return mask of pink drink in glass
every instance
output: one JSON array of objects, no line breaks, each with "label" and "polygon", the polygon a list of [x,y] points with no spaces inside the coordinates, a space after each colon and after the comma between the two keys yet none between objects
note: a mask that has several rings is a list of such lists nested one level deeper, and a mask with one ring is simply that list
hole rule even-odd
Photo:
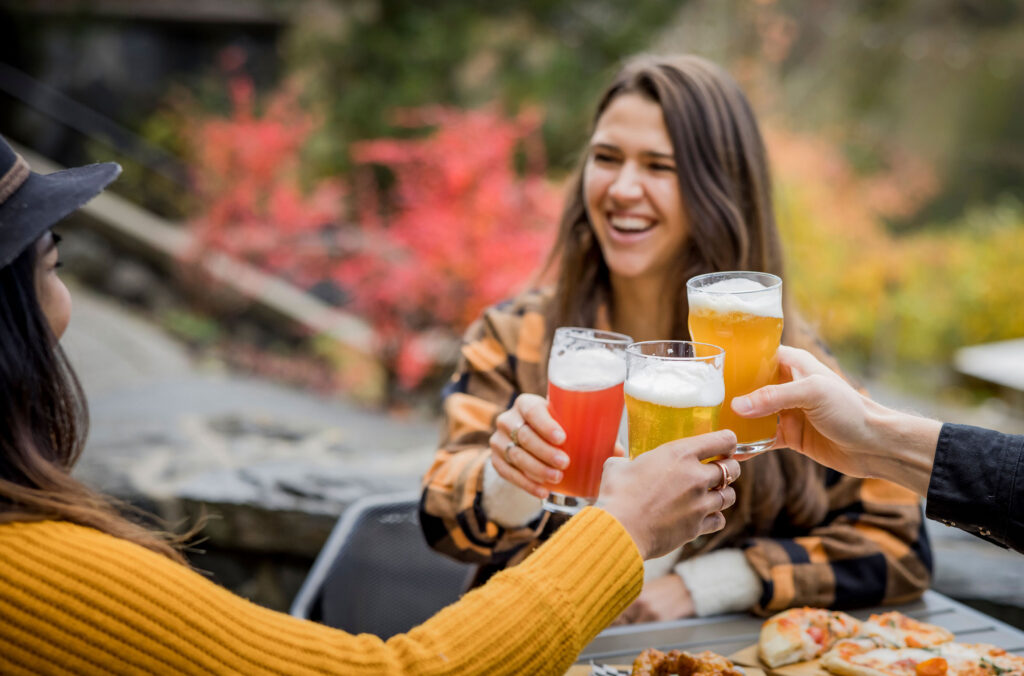
[{"label": "pink drink in glass", "polygon": [[548,363],[548,388],[549,410],[566,434],[566,440],[560,448],[569,456],[569,465],[564,471],[562,482],[545,486],[551,492],[544,503],[545,510],[570,514],[593,502],[598,495],[604,462],[613,454],[624,407],[624,383],[626,376],[625,348],[633,341],[623,334],[578,327],[560,327],[555,331]]},{"label": "pink drink in glass", "polygon": [[621,418],[624,399],[622,382],[603,389],[587,391],[565,390],[550,382],[548,388],[549,407],[553,416],[566,433],[566,440],[561,449],[570,457],[570,466],[566,468],[561,482],[545,486],[550,490],[566,496],[592,498],[597,497],[605,460],[613,454]]}]

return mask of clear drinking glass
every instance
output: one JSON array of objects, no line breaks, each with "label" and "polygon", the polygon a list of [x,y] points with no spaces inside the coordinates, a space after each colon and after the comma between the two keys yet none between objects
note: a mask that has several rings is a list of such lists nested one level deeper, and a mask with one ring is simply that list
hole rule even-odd
[{"label": "clear drinking glass", "polygon": [[648,341],[632,344],[627,349],[627,377],[624,390],[628,421],[629,453],[634,458],[667,442],[720,429],[719,422],[724,395],[723,366],[726,353],[718,346],[687,341]]},{"label": "clear drinking glass", "polygon": [[757,272],[733,271],[706,274],[691,278],[687,283],[689,311],[688,322],[691,338],[721,346],[725,349],[725,399],[721,414],[720,427],[733,430],[738,438],[737,455],[751,454],[767,450],[774,444],[777,432],[777,415],[753,419],[741,418],[731,411],[731,400],[777,381],[778,363],[777,354],[783,327],[782,280],[775,275]]},{"label": "clear drinking glass", "polygon": [[570,464],[564,471],[562,481],[546,486],[551,492],[543,507],[552,512],[573,513],[597,499],[604,461],[612,456],[623,411],[623,385],[626,375],[625,349],[633,340],[624,334],[579,327],[561,327],[555,330],[548,366],[548,390],[549,410],[567,435],[562,450],[569,456]]}]

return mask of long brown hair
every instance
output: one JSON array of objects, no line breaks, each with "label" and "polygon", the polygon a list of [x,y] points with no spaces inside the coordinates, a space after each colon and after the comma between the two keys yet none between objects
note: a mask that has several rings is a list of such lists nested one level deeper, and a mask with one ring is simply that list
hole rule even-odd
[{"label": "long brown hair", "polygon": [[[642,56],[629,61],[615,77],[598,102],[593,122],[594,126],[615,97],[629,93],[642,95],[660,106],[673,148],[680,192],[691,232],[679,254],[668,292],[674,295],[671,339],[688,339],[686,281],[697,274],[729,270],[764,271],[784,277],[783,256],[773,208],[770,176],[764,143],[751,106],[735,81],[721,68],[697,56],[660,57]],[[824,469],[805,457],[783,450],[749,460],[736,486],[738,497],[725,528],[691,553],[713,549],[746,536],[771,534],[775,518],[784,510],[792,523],[809,529],[824,518],[828,508],[827,489],[822,478]],[[610,273],[586,214],[581,160],[564,210],[556,243],[545,267],[548,272],[557,265],[556,289],[548,331],[563,325],[594,326],[602,306],[614,313]],[[838,372],[839,368],[790,301],[784,287],[785,343],[809,350]]]},{"label": "long brown hair", "polygon": [[[709,272],[744,269],[783,275],[783,263],[780,241],[775,221],[765,147],[751,106],[735,81],[723,69],[697,56],[659,57],[643,56],[632,59],[620,70],[597,103],[593,126],[616,97],[632,92],[659,104],[673,146],[680,192],[691,230],[679,258],[669,292],[675,295],[672,339],[688,338],[686,322],[688,311],[685,283],[690,277]],[[587,215],[583,187],[583,159],[573,178],[554,247],[546,263],[545,272],[557,266],[555,301],[549,326],[593,326],[602,306],[614,313],[610,274]],[[787,334],[803,323],[787,301],[785,310]]]},{"label": "long brown hair", "polygon": [[84,446],[88,425],[88,412],[81,386],[63,351],[57,342],[40,307],[35,285],[38,245],[33,245],[0,272],[0,459],[0,522],[62,520],[89,527],[135,543],[182,563],[186,561],[174,544],[180,543],[180,538],[151,530],[126,518],[119,510],[134,510],[94,491],[72,477],[70,473]]}]

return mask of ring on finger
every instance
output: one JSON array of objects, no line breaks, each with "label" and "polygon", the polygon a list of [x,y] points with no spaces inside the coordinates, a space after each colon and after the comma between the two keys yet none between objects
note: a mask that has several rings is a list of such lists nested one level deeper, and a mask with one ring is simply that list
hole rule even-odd
[{"label": "ring on finger", "polygon": [[513,444],[519,445],[518,434],[523,427],[528,423],[524,420],[517,426],[512,430],[510,434],[510,438]]},{"label": "ring on finger", "polygon": [[721,482],[711,489],[713,490],[721,491],[730,484],[733,479],[729,473],[728,470],[722,462],[716,460],[711,463],[718,466],[722,473],[722,477]]},{"label": "ring on finger", "polygon": [[503,450],[503,455],[506,461],[509,465],[513,465],[510,458],[510,450],[517,445],[516,440],[510,440],[505,446]]}]

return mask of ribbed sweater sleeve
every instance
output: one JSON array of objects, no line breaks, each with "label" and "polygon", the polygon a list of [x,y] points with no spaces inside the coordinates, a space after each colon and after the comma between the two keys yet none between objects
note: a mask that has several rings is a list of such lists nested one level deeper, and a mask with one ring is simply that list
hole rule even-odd
[{"label": "ribbed sweater sleeve", "polygon": [[59,522],[17,523],[0,525],[0,674],[152,674],[238,673],[253,674],[562,674],[585,645],[638,595],[642,582],[642,563],[631,540],[618,521],[600,509],[588,508],[568,523],[521,565],[503,572],[413,630],[385,641],[371,635],[353,635],[257,606],[212,583],[196,573],[136,545],[84,527]]}]

